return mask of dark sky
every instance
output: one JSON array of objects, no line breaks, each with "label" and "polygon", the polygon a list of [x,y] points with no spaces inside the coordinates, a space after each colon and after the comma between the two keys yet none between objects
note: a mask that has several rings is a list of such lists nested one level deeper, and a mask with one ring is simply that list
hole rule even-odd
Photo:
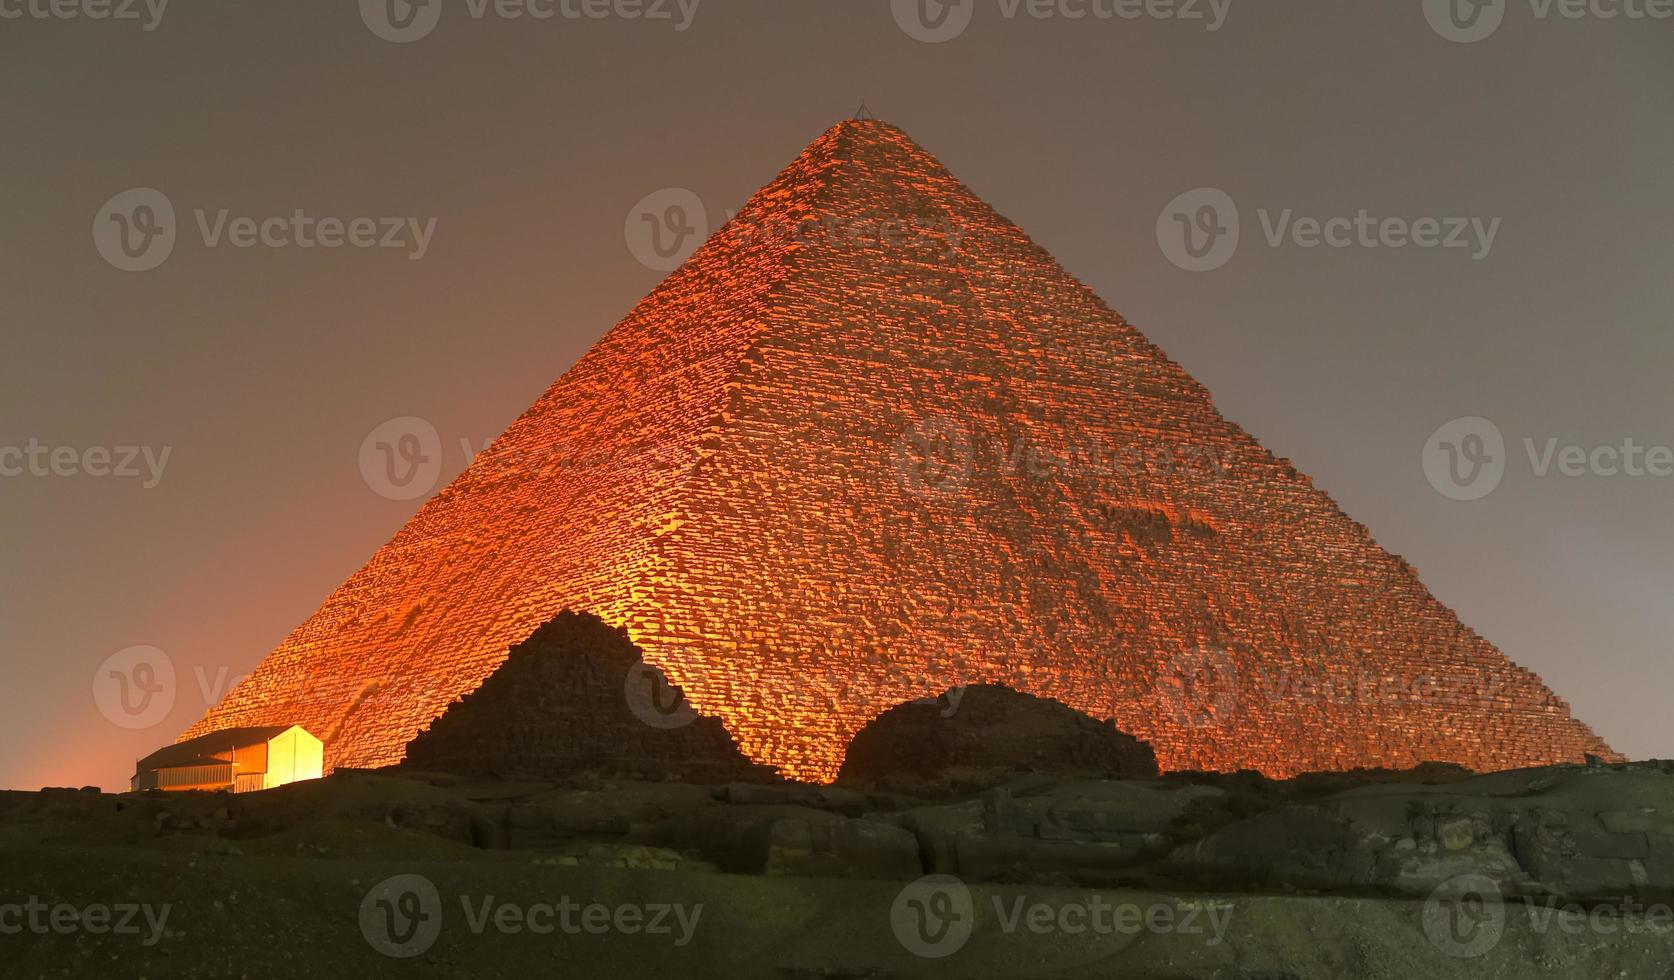
[{"label": "dark sky", "polygon": [[[889,0],[707,0],[672,20],[473,17],[469,0],[446,0],[430,34],[404,44],[381,39],[352,2],[168,3],[158,21],[37,18],[18,0],[3,0],[0,23],[0,185],[6,223],[0,247],[0,546],[1,786],[126,783],[134,758],[170,740],[396,530],[420,503],[374,493],[359,461],[363,440],[388,418],[416,415],[438,431],[447,479],[558,376],[662,275],[636,258],[624,228],[637,201],[670,187],[692,192],[717,222],[859,102],[904,128],[1211,388],[1223,413],[1298,464],[1476,629],[1546,681],[1613,745],[1633,757],[1674,756],[1668,640],[1674,633],[1674,477],[1655,475],[1656,450],[1629,475],[1598,447],[1674,447],[1674,111],[1674,21],[1542,15],[1533,0],[1503,0],[1473,44],[1421,0],[1194,3],[1205,19],[1099,17],[1111,0],[1066,0],[1043,19],[1001,0],[977,0],[962,34],[930,44],[901,27]],[[398,218],[434,223],[426,248],[237,247],[235,220],[292,216]],[[1184,271],[1158,240],[1176,197],[1202,187],[1222,190],[1239,212],[1239,247],[1213,271]],[[139,646],[161,649],[177,675],[173,698],[136,729],[110,722],[105,662]],[[173,252],[149,271],[125,271],[106,201],[134,187],[160,190],[175,211]],[[1447,231],[1453,217],[1495,230],[1490,249],[1465,225],[1464,246],[1308,246],[1308,222],[1361,213]],[[1492,493],[1448,493],[1433,433],[1454,419],[1482,416],[1442,432],[1474,460],[1472,436],[1501,434]],[[1538,465],[1549,447],[1592,455],[1573,477]],[[99,475],[132,447],[148,447],[127,476]],[[1276,246],[1266,232],[1288,212],[1292,223]]]}]

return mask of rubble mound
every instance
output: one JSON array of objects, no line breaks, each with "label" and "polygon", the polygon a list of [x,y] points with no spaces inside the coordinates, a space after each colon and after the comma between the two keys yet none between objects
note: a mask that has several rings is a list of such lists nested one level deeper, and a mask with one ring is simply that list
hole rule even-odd
[{"label": "rubble mound", "polygon": [[506,661],[475,690],[457,701],[406,746],[405,769],[509,779],[551,779],[586,773],[612,778],[692,782],[769,782],[779,778],[774,770],[748,761],[720,720],[699,715],[657,666],[646,663],[624,630],[611,627],[594,615],[564,611],[510,650]]},{"label": "rubble mound", "polygon": [[1146,777],[1158,775],[1156,756],[1148,743],[1118,730],[1112,721],[1101,722],[1058,701],[1018,692],[1002,685],[980,685],[953,689],[933,701],[908,702],[887,710],[864,727],[851,742],[837,782],[907,793],[932,793],[1000,782],[1020,772],[1039,773],[1075,772],[1103,776]]}]

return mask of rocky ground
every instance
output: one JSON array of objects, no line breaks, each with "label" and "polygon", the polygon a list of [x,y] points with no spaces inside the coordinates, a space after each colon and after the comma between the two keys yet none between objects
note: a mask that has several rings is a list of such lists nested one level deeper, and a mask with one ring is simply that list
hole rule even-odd
[{"label": "rocky ground", "polygon": [[1550,768],[1477,776],[1450,769],[1306,777],[1279,783],[1248,774],[1117,779],[1028,775],[920,796],[797,784],[708,786],[574,779],[521,784],[418,773],[352,772],[259,794],[139,796],[65,790],[0,794],[0,956],[5,977],[629,977],[1085,977],[1190,978],[1487,977],[1664,978],[1674,973],[1674,841],[1674,764]]}]

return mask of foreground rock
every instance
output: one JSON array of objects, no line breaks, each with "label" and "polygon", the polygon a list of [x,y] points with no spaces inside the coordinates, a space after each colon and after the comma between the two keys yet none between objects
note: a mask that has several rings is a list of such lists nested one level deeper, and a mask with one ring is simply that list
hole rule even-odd
[{"label": "foreground rock", "polygon": [[[1674,763],[1570,766],[1473,776],[1451,769],[1313,776],[1278,782],[1250,774],[1184,774],[1116,780],[1029,774],[965,797],[926,798],[793,783],[704,785],[604,780],[590,774],[521,782],[412,771],[347,772],[258,794],[107,795],[80,789],[0,794],[0,856],[14,900],[84,907],[135,902],[170,910],[157,935],[44,930],[0,937],[9,976],[523,977],[561,967],[564,975],[777,977],[1026,976],[1181,978],[1663,977],[1674,953]],[[524,929],[525,913],[563,902],[704,907],[685,944],[674,934]],[[435,943],[409,958],[388,957],[375,945],[387,913],[365,903],[379,883],[416,876],[436,887],[440,904],[419,909],[442,926]],[[912,917],[939,906],[916,892],[926,874],[969,899],[971,934],[943,959],[920,955]],[[1124,932],[1078,927],[1117,908],[1155,911],[1155,923]],[[513,910],[485,920],[484,901]]]},{"label": "foreground rock", "polygon": [[513,779],[554,778],[584,772],[613,777],[694,782],[774,781],[775,771],[748,761],[719,720],[698,715],[658,668],[645,663],[625,631],[608,626],[595,616],[563,612],[510,650],[507,660],[474,691],[455,703],[407,746],[405,766],[429,771]]},{"label": "foreground rock", "polygon": [[935,701],[908,702],[888,710],[861,729],[850,744],[838,780],[839,784],[911,793],[931,794],[991,785],[1023,773],[1080,773],[1093,776],[1156,776],[1159,769],[1150,745],[1054,700],[1023,694],[999,685],[976,685],[947,692]]}]

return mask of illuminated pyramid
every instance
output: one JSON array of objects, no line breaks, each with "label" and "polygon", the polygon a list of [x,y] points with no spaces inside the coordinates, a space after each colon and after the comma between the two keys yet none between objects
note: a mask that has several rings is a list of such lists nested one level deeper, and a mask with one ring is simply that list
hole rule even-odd
[{"label": "illuminated pyramid", "polygon": [[1272,774],[1441,760],[1490,769],[1616,756],[1541,683],[1468,628],[1310,481],[1215,411],[1208,392],[897,128],[867,119],[829,129],[611,331],[183,738],[234,725],[301,724],[325,740],[328,766],[397,763],[408,740],[494,670],[512,646],[563,609],[591,612],[623,627],[704,714],[722,717],[748,755],[803,778],[834,777],[850,736],[887,707],[962,683],[993,682],[1060,700],[1152,743],[1163,768],[1257,769]]}]

